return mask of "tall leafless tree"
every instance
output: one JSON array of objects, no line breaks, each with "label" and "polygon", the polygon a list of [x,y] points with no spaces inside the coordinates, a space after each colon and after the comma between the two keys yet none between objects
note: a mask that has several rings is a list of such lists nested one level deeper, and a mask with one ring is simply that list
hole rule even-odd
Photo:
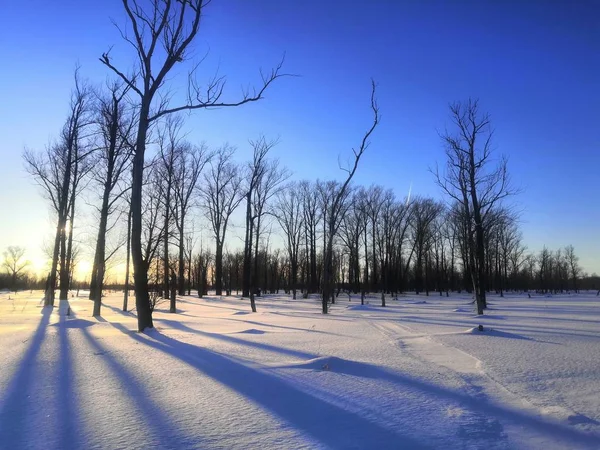
[{"label": "tall leafless tree", "polygon": [[297,281],[299,253],[304,222],[304,217],[302,209],[302,196],[297,183],[291,183],[286,189],[279,192],[277,196],[278,201],[274,213],[277,220],[285,235],[285,247],[288,255],[290,266],[290,278],[289,283],[292,291],[293,299],[296,299]]},{"label": "tall leafless tree", "polygon": [[17,246],[9,246],[3,253],[3,257],[2,266],[10,277],[12,289],[16,292],[17,280],[23,275],[25,270],[29,266],[30,262],[24,259],[25,253],[25,248]]},{"label": "tall leafless tree", "polygon": [[[187,227],[187,221],[201,173],[212,156],[205,145],[195,146],[185,142],[181,147],[181,152],[180,157],[176,166],[174,184],[173,186],[175,199],[173,211],[174,220],[178,235],[178,289],[179,295],[185,295],[185,266],[186,254],[189,254],[188,261],[191,261],[191,252],[190,243],[186,237]],[[173,304],[171,309],[176,310],[175,305]]]},{"label": "tall leafless tree", "polygon": [[299,186],[302,197],[302,205],[304,229],[304,238],[307,257],[306,258],[308,285],[306,293],[316,293],[318,289],[317,262],[317,229],[321,220],[318,201],[317,184],[305,180],[301,182]]},{"label": "tall leafless tree", "polygon": [[365,203],[367,215],[369,219],[370,225],[371,244],[371,275],[370,286],[372,292],[376,292],[379,286],[379,277],[377,255],[376,249],[377,227],[379,216],[383,202],[383,194],[384,190],[381,186],[373,185],[368,188],[366,195],[366,203]]},{"label": "tall leafless tree", "polygon": [[227,229],[231,215],[244,198],[241,187],[242,180],[238,168],[232,160],[234,149],[228,146],[224,146],[218,150],[215,156],[209,163],[209,170],[204,176],[204,183],[200,188],[202,205],[207,213],[215,239],[215,285],[216,295],[222,295],[223,287],[223,251]]},{"label": "tall leafless tree", "polygon": [[69,113],[58,142],[48,147],[44,154],[39,154],[26,150],[23,155],[26,170],[32,175],[37,184],[42,187],[57,216],[57,222],[51,268],[47,280],[47,285],[44,306],[54,306],[57,273],[60,258],[60,299],[67,298],[69,286],[72,243],[72,232],[74,225],[75,200],[80,182],[90,168],[85,162],[91,151],[85,146],[89,136],[86,131],[92,123],[92,93],[87,83],[81,80],[77,69],[74,76],[75,85],[72,91],[69,106]]},{"label": "tall leafless tree", "polygon": [[328,314],[328,302],[331,297],[333,286],[332,287],[333,269],[333,243],[340,224],[340,216],[347,196],[350,183],[355,174],[362,156],[369,145],[369,139],[379,123],[380,119],[379,110],[376,99],[376,83],[372,81],[370,104],[373,115],[373,120],[371,125],[365,133],[361,140],[360,145],[353,152],[354,160],[346,167],[341,167],[347,174],[345,181],[336,190],[332,198],[327,216],[326,239],[324,249],[323,272],[322,307],[322,313]]},{"label": "tall leafless tree", "polygon": [[257,263],[259,251],[259,243],[265,227],[265,217],[272,212],[270,208],[272,199],[282,188],[283,184],[289,176],[289,171],[284,167],[280,167],[279,160],[269,160],[265,162],[265,169],[258,181],[252,201],[253,218],[257,221],[253,227],[254,249],[252,268],[253,272],[251,279],[251,288],[250,297],[254,313],[256,308],[253,299],[255,285],[258,280],[258,271],[259,267]]},{"label": "tall leafless tree", "polygon": [[[174,187],[176,176],[176,171],[180,164],[179,160],[182,158],[182,135],[181,130],[183,123],[182,116],[167,116],[164,122],[157,132],[158,149],[159,149],[157,161],[161,182],[160,187],[161,199],[163,203],[163,233],[162,266],[163,270],[162,275],[162,296],[169,299],[170,285],[170,277],[172,270],[170,266],[170,258],[169,245],[172,234],[171,225],[173,221],[172,213],[175,200]],[[175,301],[171,300],[171,312],[175,312]]]},{"label": "tall leafless tree", "polygon": [[579,265],[579,257],[575,253],[575,248],[571,245],[567,245],[564,250],[564,255],[568,268],[573,285],[573,290],[578,293],[578,279],[581,273],[581,269]]},{"label": "tall leafless tree", "polygon": [[94,300],[93,316],[99,316],[101,312],[101,301],[107,261],[118,248],[116,248],[107,255],[106,238],[109,227],[109,217],[114,210],[117,203],[129,189],[124,184],[124,176],[130,169],[132,149],[130,138],[135,121],[133,116],[126,111],[125,98],[128,88],[115,83],[109,86],[108,93],[98,99],[97,123],[99,130],[100,145],[92,172],[94,181],[101,187],[101,205],[98,210],[99,216],[99,224],[90,284],[90,299]]},{"label": "tall leafless tree", "polygon": [[137,97],[139,116],[133,164],[132,196],[131,200],[132,216],[132,251],[139,331],[153,327],[148,287],[148,274],[144,270],[142,246],[142,193],[144,162],[148,133],[153,122],[172,113],[217,107],[233,107],[260,100],[270,85],[281,76],[281,63],[267,74],[261,74],[262,81],[259,89],[244,91],[238,99],[229,101],[223,100],[226,79],[222,76],[215,76],[204,86],[196,80],[196,71],[200,64],[196,64],[189,72],[187,101],[173,106],[167,84],[168,76],[176,65],[184,63],[188,58],[189,50],[200,30],[205,8],[209,2],[205,0],[159,0],[148,2],[137,0],[122,0],[129,24],[128,30],[119,30],[124,40],[134,48],[137,61],[131,73],[117,67],[110,58],[110,50],[101,56],[100,61],[122,79]]},{"label": "tall leafless tree", "polygon": [[427,279],[427,262],[428,254],[434,238],[435,231],[433,227],[436,219],[443,211],[443,206],[439,203],[429,198],[418,198],[413,201],[412,207],[413,209],[413,218],[412,222],[414,247],[415,251],[415,265],[414,263],[416,293],[422,292],[428,290]]},{"label": "tall leafless tree", "polygon": [[277,144],[276,140],[268,141],[264,136],[260,136],[257,140],[251,140],[250,143],[253,149],[253,157],[246,167],[246,172],[244,178],[244,186],[246,206],[245,225],[244,254],[242,285],[242,297],[250,297],[252,311],[256,312],[254,300],[254,292],[251,293],[252,283],[252,252],[254,232],[257,216],[257,212],[253,209],[254,204],[253,200],[256,195],[257,188],[267,169],[267,156],[270,150]]},{"label": "tall leafless tree", "polygon": [[436,168],[433,172],[437,183],[448,196],[460,205],[466,221],[467,227],[468,248],[473,288],[476,294],[477,314],[482,314],[486,306],[486,291],[487,285],[484,234],[484,223],[487,215],[497,203],[516,191],[511,187],[506,158],[502,157],[498,164],[494,165],[493,158],[491,119],[489,115],[480,112],[478,101],[470,99],[466,102],[450,104],[450,115],[455,128],[454,132],[445,132],[441,137],[445,147],[446,159],[446,169],[443,174]]}]

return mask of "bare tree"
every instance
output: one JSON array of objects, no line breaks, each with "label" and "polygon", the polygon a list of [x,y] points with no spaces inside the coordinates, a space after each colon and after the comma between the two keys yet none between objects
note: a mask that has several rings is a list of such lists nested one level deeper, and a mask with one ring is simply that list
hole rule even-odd
[{"label": "bare tree", "polygon": [[466,103],[457,103],[450,105],[451,118],[456,129],[455,133],[445,132],[441,137],[445,146],[446,158],[446,169],[444,174],[437,169],[433,172],[437,183],[447,195],[461,206],[466,222],[472,281],[475,294],[478,314],[482,314],[486,306],[486,290],[487,286],[484,235],[484,224],[486,216],[497,203],[515,192],[511,187],[507,166],[507,161],[503,156],[496,166],[492,166],[492,140],[493,132],[490,126],[490,116],[479,112],[478,101],[469,99]]},{"label": "bare tree", "polygon": [[[145,182],[143,186],[145,195],[143,205],[144,212],[142,226],[142,260],[146,271],[150,268],[150,264],[157,258],[159,245],[163,243],[164,231],[164,223],[161,219],[162,210],[164,206],[161,197],[162,178],[156,160],[148,166],[145,176]],[[158,296],[159,286],[155,283],[155,291]],[[157,269],[156,274],[157,280],[161,272]]]},{"label": "bare tree", "polygon": [[571,245],[567,245],[564,250],[564,257],[568,266],[569,273],[573,283],[573,289],[578,293],[578,279],[581,274],[581,269],[579,265],[579,257],[575,253],[575,248]]},{"label": "bare tree", "polygon": [[414,265],[415,275],[415,289],[417,294],[428,289],[427,280],[427,262],[428,254],[434,238],[434,231],[433,226],[437,217],[443,212],[443,206],[432,199],[427,198],[423,199],[418,198],[414,200],[412,205],[413,211],[411,224],[413,229],[413,236],[415,255],[415,261]]},{"label": "bare tree", "polygon": [[369,139],[378,124],[380,119],[378,106],[375,98],[376,88],[376,83],[372,81],[370,104],[373,115],[373,122],[364,135],[358,148],[353,150],[354,161],[346,168],[342,168],[347,174],[345,181],[338,187],[333,195],[326,221],[327,223],[327,230],[324,250],[323,273],[322,306],[322,313],[328,314],[328,302],[331,296],[332,291],[333,265],[333,242],[340,224],[340,217],[347,195],[350,183],[358,167],[360,159],[369,145]]},{"label": "bare tree", "polygon": [[[69,114],[61,132],[59,143],[47,147],[45,154],[39,154],[26,150],[23,155],[26,170],[32,175],[37,184],[42,187],[57,216],[57,222],[52,259],[51,269],[47,279],[47,286],[45,298],[45,306],[53,306],[60,258],[60,298],[67,298],[70,275],[70,265],[75,207],[75,200],[80,182],[90,168],[84,162],[91,152],[85,145],[85,141],[88,137],[85,131],[92,122],[91,114],[92,110],[91,105],[92,97],[90,88],[80,78],[76,69],[75,74],[75,86],[72,92],[69,107]],[[69,233],[69,238],[67,243],[67,233]]]},{"label": "bare tree", "polygon": [[17,280],[23,275],[30,262],[24,259],[25,252],[25,248],[17,246],[9,246],[3,253],[3,257],[2,266],[10,277],[13,290],[16,292]]},{"label": "bare tree", "polygon": [[144,270],[142,247],[142,193],[144,162],[148,131],[153,122],[172,113],[217,107],[232,107],[260,100],[270,85],[282,75],[280,71],[283,61],[267,74],[261,74],[262,81],[260,88],[242,93],[239,99],[224,102],[225,80],[224,76],[215,76],[204,86],[196,80],[196,71],[200,64],[195,65],[189,73],[187,100],[180,105],[172,105],[166,84],[168,76],[176,65],[181,64],[188,59],[189,49],[200,30],[205,7],[209,2],[205,0],[158,0],[148,3],[137,0],[123,0],[123,5],[129,21],[129,30],[119,30],[124,40],[134,48],[137,61],[132,73],[128,74],[112,63],[109,50],[101,56],[100,61],[124,81],[138,97],[139,115],[133,165],[132,198],[132,251],[139,330],[153,327],[148,288],[148,274]]},{"label": "bare tree", "polygon": [[305,180],[301,182],[299,187],[302,197],[302,205],[305,243],[307,258],[306,257],[308,285],[305,294],[317,292],[318,288],[317,265],[317,229],[321,220],[319,213],[319,209],[317,188],[317,184]]},{"label": "bare tree", "polygon": [[126,252],[126,263],[124,289],[123,307],[122,308],[124,312],[128,311],[129,284],[130,277],[131,253],[131,213],[130,202],[128,202],[128,206],[127,217],[128,215],[127,224]]},{"label": "bare tree", "polygon": [[253,273],[250,279],[251,281],[250,297],[254,313],[256,309],[253,299],[255,284],[258,280],[258,263],[259,243],[263,230],[265,216],[270,213],[270,202],[275,195],[281,190],[282,185],[289,176],[289,171],[285,168],[279,167],[279,160],[270,160],[265,162],[265,170],[259,178],[252,201],[253,218],[257,221],[253,228],[254,238]]},{"label": "bare tree", "polygon": [[253,156],[252,161],[248,163],[244,180],[244,185],[246,205],[244,252],[242,287],[242,297],[250,297],[252,311],[256,312],[253,291],[251,294],[252,274],[252,248],[255,223],[257,216],[257,212],[253,210],[253,199],[256,195],[256,191],[259,184],[266,171],[267,165],[267,156],[270,150],[277,144],[276,140],[268,141],[264,136],[260,136],[257,140],[249,142],[253,149]]},{"label": "bare tree", "polygon": [[290,283],[293,299],[296,299],[297,280],[298,268],[298,260],[304,222],[304,217],[302,209],[302,196],[297,183],[291,183],[286,189],[279,192],[277,196],[278,201],[274,213],[277,220],[285,235],[285,247],[288,254],[290,265]]},{"label": "bare tree", "polygon": [[[174,187],[176,176],[176,167],[179,167],[179,161],[182,156],[181,146],[182,142],[181,129],[183,122],[181,116],[167,116],[164,122],[158,132],[158,146],[159,152],[157,160],[159,175],[161,182],[160,187],[161,199],[163,203],[163,251],[162,294],[163,298],[169,298],[171,269],[169,256],[169,240],[171,237],[171,230],[170,226],[173,220],[172,215],[174,199]],[[175,312],[174,300],[172,300],[172,307],[170,312]]]},{"label": "bare tree", "polygon": [[[178,235],[178,289],[179,295],[185,295],[185,255],[188,254],[188,262],[191,261],[191,242],[186,237],[186,228],[188,215],[193,203],[194,196],[200,176],[205,166],[212,157],[212,153],[210,153],[205,145],[195,146],[185,142],[181,147],[181,152],[175,172],[175,177],[173,186],[175,199],[173,211],[174,220]],[[172,312],[175,312],[175,304],[171,305]],[[186,252],[186,244],[188,247]]]},{"label": "bare tree", "polygon": [[339,235],[344,248],[348,256],[348,281],[356,294],[360,288],[360,239],[363,227],[362,214],[360,199],[364,192],[365,191],[355,191],[350,204],[348,212],[342,218]]},{"label": "bare tree", "polygon": [[371,244],[371,249],[372,253],[371,258],[371,277],[370,284],[372,292],[376,292],[379,286],[378,275],[378,265],[376,249],[377,227],[379,216],[383,202],[383,194],[384,190],[381,186],[373,185],[366,190],[365,208],[370,224]]},{"label": "bare tree", "polygon": [[125,108],[124,101],[128,88],[123,88],[117,83],[113,83],[109,88],[109,94],[98,99],[98,124],[101,142],[93,170],[93,179],[102,188],[101,199],[101,205],[98,210],[99,216],[99,225],[90,285],[90,299],[94,300],[93,316],[99,316],[101,312],[101,300],[107,261],[117,251],[118,247],[107,254],[106,243],[106,237],[109,227],[108,220],[117,203],[129,189],[123,183],[124,175],[130,168],[132,148],[129,139],[135,122],[132,115],[128,115]]},{"label": "bare tree", "polygon": [[197,287],[198,296],[201,298],[208,293],[208,270],[211,264],[213,259],[212,255],[209,250],[201,248],[200,252],[195,255],[193,264],[193,268],[195,283]]},{"label": "bare tree", "polygon": [[218,150],[216,155],[209,163],[210,168],[204,177],[204,184],[200,187],[202,204],[207,213],[215,238],[215,285],[216,295],[222,295],[223,287],[223,249],[230,216],[240,203],[244,197],[241,190],[241,178],[238,172],[239,170],[232,160],[234,149],[226,145]]}]

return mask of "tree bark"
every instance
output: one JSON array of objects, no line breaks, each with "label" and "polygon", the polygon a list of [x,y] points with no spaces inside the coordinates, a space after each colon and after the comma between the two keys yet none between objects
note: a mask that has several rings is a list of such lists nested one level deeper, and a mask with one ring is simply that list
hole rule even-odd
[{"label": "tree bark", "polygon": [[126,261],[125,284],[124,288],[123,311],[127,313],[128,307],[129,285],[130,266],[131,248],[131,223],[132,217],[131,210],[128,211],[127,232],[127,242]]},{"label": "tree bark", "polygon": [[149,109],[149,104],[142,104],[138,127],[138,132],[136,142],[136,150],[133,161],[132,176],[131,208],[132,220],[131,236],[132,240],[132,257],[134,272],[134,286],[136,298],[136,307],[138,315],[138,331],[143,331],[147,328],[153,328],[152,313],[150,302],[148,287],[148,276],[147,272],[148,268],[143,256],[142,247],[142,191],[143,181],[144,159],[146,144],[146,136],[149,125],[148,119]]}]

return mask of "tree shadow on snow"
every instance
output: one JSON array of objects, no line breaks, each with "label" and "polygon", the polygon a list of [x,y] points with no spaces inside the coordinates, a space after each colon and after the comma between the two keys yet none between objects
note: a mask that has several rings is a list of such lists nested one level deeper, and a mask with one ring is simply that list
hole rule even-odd
[{"label": "tree shadow on snow", "polygon": [[[137,430],[142,424],[144,428],[144,442],[136,442],[146,448],[166,446],[166,448],[201,448],[201,437],[188,435],[184,433],[173,419],[163,411],[160,405],[152,399],[152,392],[146,386],[148,381],[140,378],[121,364],[111,355],[107,348],[100,344],[85,327],[80,329],[87,343],[95,350],[94,354],[102,358],[112,374],[118,381],[122,392],[128,395],[137,411],[131,418]],[[110,324],[120,329],[122,325]],[[120,418],[121,422],[126,422],[127,418]],[[122,424],[123,428],[128,428]]]},{"label": "tree shadow on snow", "polygon": [[27,423],[36,402],[32,395],[34,384],[39,383],[38,377],[43,377],[47,375],[39,372],[38,356],[46,335],[46,331],[54,307],[46,306],[41,311],[42,317],[31,339],[29,346],[25,352],[17,369],[7,386],[0,407],[0,444],[7,445],[11,448],[27,448],[29,440],[27,433]]},{"label": "tree shadow on snow", "polygon": [[[598,334],[590,332],[590,334],[583,333],[565,332],[547,327],[541,327],[523,324],[518,323],[514,324],[509,321],[501,323],[500,327],[519,333],[549,334],[588,338],[591,337],[598,337]],[[425,318],[414,316],[402,316],[399,322],[404,323],[402,322],[449,327],[457,328],[457,327],[471,328],[478,322],[473,319],[469,320],[457,319]],[[549,341],[541,340],[534,338],[525,338],[533,341],[560,345],[558,343]]]},{"label": "tree shadow on snow", "polygon": [[206,332],[192,328],[178,321],[167,319],[156,318],[155,321],[169,326],[175,329],[221,340],[235,344],[253,347],[264,350],[287,355],[302,359],[308,359],[317,357],[317,355],[306,352],[294,350],[263,343],[251,341],[224,334],[216,333]]},{"label": "tree shadow on snow", "polygon": [[[293,364],[285,366],[271,367],[271,369],[283,368],[290,369],[305,369],[321,370],[325,363],[329,371],[356,377],[380,380],[421,391],[437,398],[442,398],[456,402],[480,414],[489,419],[495,417],[502,422],[515,423],[525,427],[572,444],[576,443],[594,448],[599,444],[599,436],[582,432],[559,423],[544,420],[521,411],[500,406],[488,402],[485,395],[472,396],[402,374],[395,372],[370,364],[332,357],[330,358],[321,358],[302,364]],[[583,423],[583,419],[579,419],[579,423]],[[569,419],[572,424],[575,421]]]},{"label": "tree shadow on snow", "polygon": [[425,445],[409,437],[398,434],[378,424],[369,421],[357,415],[300,390],[277,377],[260,370],[249,367],[221,354],[173,339],[154,330],[146,336],[131,333],[120,324],[114,323],[113,325],[136,340],[176,358],[244,396],[249,400],[288,422],[292,426],[331,448],[377,448],[393,446],[399,448],[407,448],[416,449],[425,448]]},{"label": "tree shadow on snow", "polygon": [[309,332],[314,333],[331,335],[336,336],[340,336],[339,334],[326,331],[318,330],[311,328],[304,328],[287,326],[270,324],[262,322],[255,321],[242,319],[222,318],[220,320],[226,320],[235,322],[240,323],[246,323],[254,325],[274,328],[287,330]]},{"label": "tree shadow on snow", "polygon": [[68,336],[68,328],[83,328],[94,324],[85,320],[75,319],[68,320],[66,316],[61,316],[59,322],[54,326],[58,326],[59,346],[59,364],[56,370],[56,377],[58,380],[58,390],[56,410],[59,423],[59,448],[67,449],[70,448],[84,448],[88,441],[85,435],[85,429],[79,413],[78,401],[76,387],[74,366],[72,359],[72,351]]},{"label": "tree shadow on snow", "polygon": [[135,306],[129,310],[128,311],[124,311],[120,308],[104,303],[102,303],[102,307],[108,308],[109,309],[116,313],[117,313],[131,317],[136,317],[136,314],[133,313],[133,309],[135,309]]}]

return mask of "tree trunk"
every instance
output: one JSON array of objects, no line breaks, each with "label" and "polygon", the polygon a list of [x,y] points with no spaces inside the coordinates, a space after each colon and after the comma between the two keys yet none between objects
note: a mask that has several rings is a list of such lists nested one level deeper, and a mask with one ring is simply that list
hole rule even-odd
[{"label": "tree trunk", "polygon": [[176,302],[177,282],[176,277],[174,272],[171,273],[170,286],[170,308],[169,312],[172,313],[176,313]]},{"label": "tree trunk", "polygon": [[143,258],[142,245],[142,195],[144,160],[144,156],[146,143],[146,135],[149,124],[148,121],[149,105],[142,105],[138,127],[138,133],[136,141],[136,151],[134,155],[131,200],[132,226],[131,234],[132,236],[132,257],[134,269],[134,283],[136,298],[136,306],[138,317],[138,331],[143,331],[147,328],[153,328],[152,313],[148,289],[148,282],[147,265]]},{"label": "tree trunk", "polygon": [[[333,232],[335,224],[329,222],[329,237],[325,232],[326,238],[323,266],[322,307],[322,314],[328,314],[328,302],[332,294],[332,288],[331,283],[333,266]],[[329,220],[333,222],[333,218]]]},{"label": "tree trunk", "polygon": [[[256,227],[253,231],[253,238],[255,235],[255,240],[253,260],[253,264],[251,268],[253,270],[253,274],[251,286],[251,290],[261,286],[255,281],[258,280],[258,255],[259,241],[260,225],[261,221],[259,215],[257,219]],[[261,287],[263,287],[263,289],[267,289],[266,282],[267,264],[267,260],[265,259],[264,263],[265,281],[265,285]],[[259,286],[255,286],[256,283]],[[266,259],[266,253],[265,256]]]},{"label": "tree trunk", "polygon": [[215,295],[219,296],[222,295],[223,285],[222,286],[223,266],[223,242],[217,241],[215,256]]},{"label": "tree trunk", "polygon": [[298,265],[297,260],[297,256],[291,260],[291,286],[292,290],[293,300],[296,300],[297,293],[296,291],[297,279]]},{"label": "tree trunk", "polygon": [[130,264],[131,248],[131,222],[132,218],[131,209],[128,213],[127,232],[127,243],[126,260],[125,287],[123,303],[123,311],[127,313],[128,307],[129,283]]},{"label": "tree trunk", "polygon": [[316,231],[313,227],[309,232],[310,242],[310,292],[313,293],[317,292],[318,288],[317,273],[317,261],[316,252],[317,254],[316,245]]},{"label": "tree trunk", "polygon": [[105,270],[105,251],[106,233],[108,213],[108,197],[104,198],[101,213],[99,228],[94,261],[94,267],[96,271],[92,273],[96,280],[94,290],[89,293],[93,295],[94,305],[93,312],[93,316],[101,316],[101,301],[103,285],[103,281]]},{"label": "tree trunk", "polygon": [[242,297],[248,297],[250,294],[251,258],[252,236],[252,227],[253,223],[251,215],[251,190],[246,195],[246,225],[244,245],[242,285]]},{"label": "tree trunk", "polygon": [[193,249],[189,247],[188,252],[189,250],[188,269],[188,290],[187,292],[188,296],[191,296],[192,282],[193,279],[192,274],[192,253]]},{"label": "tree trunk", "polygon": [[179,231],[179,252],[178,275],[178,291],[179,295],[185,295],[185,255],[184,232],[184,214],[182,210],[181,217],[181,221]]},{"label": "tree trunk", "polygon": [[169,298],[170,283],[169,278],[170,271],[169,270],[169,239],[170,203],[171,183],[170,179],[171,175],[169,175],[169,180],[167,184],[165,196],[165,209],[163,245],[163,298]]},{"label": "tree trunk", "polygon": [[60,272],[59,276],[60,282],[59,300],[67,300],[68,298],[69,274],[69,270],[67,266],[67,259],[66,236],[66,231],[64,226],[61,233],[60,244],[61,251],[60,262]]}]

